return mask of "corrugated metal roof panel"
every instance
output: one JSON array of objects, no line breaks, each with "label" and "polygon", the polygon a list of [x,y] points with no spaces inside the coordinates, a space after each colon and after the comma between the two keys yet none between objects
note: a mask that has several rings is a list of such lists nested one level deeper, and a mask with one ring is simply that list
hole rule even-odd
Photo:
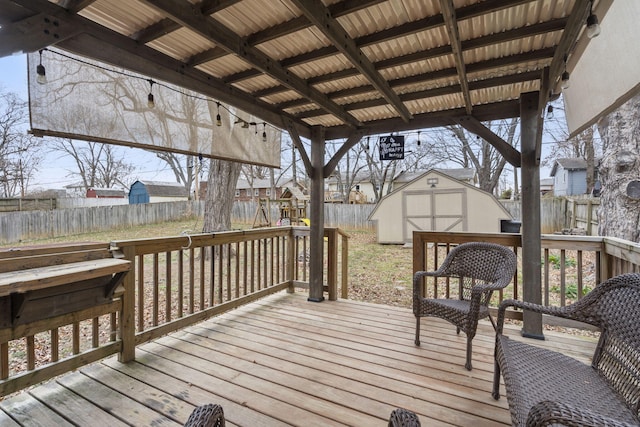
[{"label": "corrugated metal roof panel", "polygon": [[264,29],[269,28],[277,24],[291,20],[297,16],[297,10],[289,1],[283,0],[269,0],[268,4],[265,4],[264,0],[242,0],[212,15],[213,18],[242,37],[245,37]]},{"label": "corrugated metal roof panel", "polygon": [[183,27],[166,35],[156,39],[148,43],[149,46],[174,58],[183,61],[187,61],[193,55],[215,47],[215,44],[204,37],[188,29]]},{"label": "corrugated metal roof panel", "polygon": [[80,15],[95,22],[119,33],[129,36],[142,29],[162,19],[164,15],[153,8],[143,3],[136,0],[97,0],[79,12]]}]

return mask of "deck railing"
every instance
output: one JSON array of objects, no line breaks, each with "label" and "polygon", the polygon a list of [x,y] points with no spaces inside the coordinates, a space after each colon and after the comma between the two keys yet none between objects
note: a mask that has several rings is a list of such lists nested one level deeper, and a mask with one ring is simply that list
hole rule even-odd
[{"label": "deck railing", "polygon": [[[542,235],[541,241],[542,287],[543,304],[548,305],[564,306],[582,297],[598,284],[609,278],[623,273],[640,271],[640,245],[619,239],[604,237],[559,235]],[[521,263],[521,235],[515,234],[418,232],[413,233],[413,271],[436,269],[453,246],[470,241],[480,241],[497,243],[513,248]],[[518,269],[511,285],[494,295],[491,305],[496,306],[506,298],[522,299],[522,277]],[[439,282],[437,288],[438,295],[449,296],[457,291],[447,282]],[[522,313],[514,313],[513,317],[520,318]]]},{"label": "deck railing", "polygon": [[[130,261],[132,268],[126,276],[122,287],[109,303],[57,317],[19,326],[0,326],[0,397],[116,353],[125,361],[134,359],[137,345],[281,290],[293,292],[295,288],[308,288],[308,271],[309,227],[278,227],[161,238],[114,241],[110,244],[113,252]],[[339,229],[327,228],[325,232],[325,289],[330,300],[347,296],[347,264],[348,236]]]}]

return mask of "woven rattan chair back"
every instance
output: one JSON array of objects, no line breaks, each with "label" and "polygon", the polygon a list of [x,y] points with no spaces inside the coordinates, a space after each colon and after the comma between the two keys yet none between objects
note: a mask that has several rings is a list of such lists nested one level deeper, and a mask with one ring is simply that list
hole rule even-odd
[{"label": "woven rattan chair back", "polygon": [[[476,332],[478,320],[489,316],[488,307],[493,291],[502,289],[510,283],[516,271],[517,265],[517,258],[512,250],[501,245],[482,242],[468,242],[454,247],[447,255],[440,267],[434,272],[419,271],[414,274],[413,293],[413,310],[416,317],[416,331],[415,344],[419,346],[420,318],[429,316],[443,318],[456,326],[457,334],[462,330],[467,336],[467,359],[465,367],[471,370],[471,342]],[[426,298],[424,280],[429,277],[436,281],[440,278],[450,278],[457,279],[459,288],[456,302],[449,299]]]}]

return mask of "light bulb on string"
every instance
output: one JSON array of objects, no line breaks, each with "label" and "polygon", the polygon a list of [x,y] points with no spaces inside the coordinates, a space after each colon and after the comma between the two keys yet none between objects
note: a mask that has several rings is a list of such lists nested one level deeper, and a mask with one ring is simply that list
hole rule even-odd
[{"label": "light bulb on string", "polygon": [[421,139],[420,141],[421,131],[418,131],[417,144],[418,148],[421,144]]},{"label": "light bulb on string", "polygon": [[147,104],[148,108],[153,108],[155,107],[154,96],[152,92],[152,89],[154,82],[152,79],[149,79],[148,81],[150,85],[150,89],[147,100]]},{"label": "light bulb on string", "polygon": [[549,120],[554,118],[554,108],[552,105],[548,105],[546,114],[546,118],[549,119]]},{"label": "light bulb on string", "polygon": [[366,151],[369,151],[370,149],[370,138],[371,137],[367,136],[367,140]]},{"label": "light bulb on string", "polygon": [[261,124],[263,125],[262,140],[263,142],[267,142],[266,125],[266,123],[264,122]]},{"label": "light bulb on string", "polygon": [[587,37],[590,39],[594,38],[600,35],[601,31],[601,26],[600,28],[598,17],[593,12],[593,0],[592,0],[590,6],[590,14],[587,19],[586,24],[587,25],[586,30]]},{"label": "light bulb on string", "polygon": [[43,49],[39,50],[39,63],[36,68],[37,75],[36,82],[40,84],[45,84],[47,83],[46,72],[45,68],[42,64],[42,57]]},{"label": "light bulb on string", "polygon": [[222,124],[220,112],[220,102],[217,102],[217,107],[216,124],[218,126],[222,126]]}]

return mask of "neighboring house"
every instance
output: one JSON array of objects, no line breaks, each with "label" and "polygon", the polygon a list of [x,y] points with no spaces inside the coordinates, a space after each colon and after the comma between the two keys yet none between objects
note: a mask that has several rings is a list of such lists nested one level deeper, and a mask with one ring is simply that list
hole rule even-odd
[{"label": "neighboring house", "polygon": [[[363,171],[356,174],[349,196],[350,203],[375,203],[376,198],[375,196],[374,185],[371,181],[371,174],[367,171]],[[455,168],[451,169],[433,169],[473,186],[477,185],[477,175],[474,168]],[[423,170],[415,172],[401,172],[394,177],[388,177],[383,189],[384,195],[388,193],[387,189],[391,188],[392,191],[400,186],[404,185],[427,172]],[[346,194],[347,189],[339,187],[337,176],[331,176],[326,181],[327,187],[325,191],[325,201],[335,202],[343,200],[343,194]]]},{"label": "neighboring house", "polygon": [[188,200],[189,196],[186,189],[182,184],[176,183],[159,182],[153,181],[137,181],[132,184],[129,193],[129,204],[151,203],[177,201],[184,201]]},{"label": "neighboring house", "polygon": [[554,164],[550,174],[553,179],[553,192],[555,196],[561,196],[582,195],[587,193],[587,164],[586,160],[579,158],[564,158],[562,159],[557,159]]},{"label": "neighboring house", "polygon": [[[288,180],[281,184],[276,184],[275,195],[271,195],[271,187],[270,180],[266,179],[256,179],[251,185],[248,180],[239,179],[236,185],[236,188],[234,201],[256,201],[260,198],[275,199],[280,199],[285,188],[294,188],[293,180]],[[204,181],[199,184],[199,197],[202,201],[206,198],[208,186],[208,182]],[[297,188],[304,193],[306,192],[305,188],[299,183],[297,183]]]},{"label": "neighboring house", "polygon": [[411,242],[413,238],[413,231],[464,232],[480,233],[487,232],[492,233],[501,232],[504,226],[511,223],[512,216],[493,195],[465,182],[455,179],[441,171],[431,170],[398,187],[391,193],[382,198],[369,216],[369,220],[374,222],[376,226],[378,243],[389,244],[402,244]]},{"label": "neighboring house", "polygon": [[125,194],[124,190],[120,189],[104,188],[92,188],[87,190],[86,195],[87,198],[125,198]]}]

